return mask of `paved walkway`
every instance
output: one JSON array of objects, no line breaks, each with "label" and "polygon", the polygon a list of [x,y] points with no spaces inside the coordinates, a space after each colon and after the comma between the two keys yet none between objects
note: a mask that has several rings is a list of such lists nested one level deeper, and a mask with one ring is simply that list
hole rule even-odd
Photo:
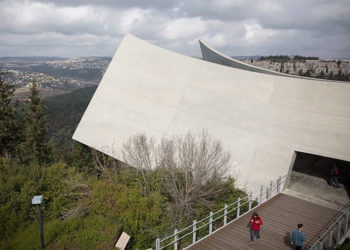
[{"label": "paved walkway", "polygon": [[228,249],[233,250],[255,249],[268,250],[273,250],[290,249],[290,235],[292,230],[300,223],[304,223],[304,230],[307,240],[305,245],[308,245],[316,239],[326,226],[332,224],[336,218],[341,214],[338,211],[319,205],[294,197],[284,194],[279,194],[254,210],[260,215],[264,223],[261,230],[261,239],[254,242],[252,246],[249,246],[250,234],[248,224],[251,213],[246,215],[193,246],[188,249],[195,250],[200,250],[216,249],[224,250]]}]

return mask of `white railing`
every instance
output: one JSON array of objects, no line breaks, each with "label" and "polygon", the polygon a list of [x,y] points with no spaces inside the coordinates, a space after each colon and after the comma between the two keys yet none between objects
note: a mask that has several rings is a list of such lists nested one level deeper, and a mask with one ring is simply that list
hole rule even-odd
[{"label": "white railing", "polygon": [[[228,205],[227,204],[222,208],[215,212],[210,212],[208,216],[198,221],[194,220],[192,224],[180,230],[175,229],[173,234],[161,239],[159,238],[156,239],[156,250],[166,249],[165,248],[177,250],[181,243],[181,248],[185,249],[195,244],[217,231],[249,212],[254,208],[262,204],[282,191],[282,184],[287,180],[286,176],[278,178],[275,182],[271,181],[269,186],[265,188],[265,193],[263,185],[253,199],[253,193],[251,192],[243,198],[239,198],[234,202]],[[222,226],[219,227],[213,230],[213,224],[223,218]],[[208,226],[207,232],[199,238],[197,232]],[[232,217],[231,221],[228,223],[228,215]],[[189,239],[192,234],[192,240]],[[244,208],[248,210],[244,211],[243,212]],[[203,233],[203,230],[200,232]]]},{"label": "white railing", "polygon": [[314,244],[308,249],[313,250],[333,249],[337,247],[335,246],[341,245],[344,241],[349,235],[349,219],[350,207],[348,204],[348,206],[342,213],[335,221],[332,225],[328,227],[326,231],[320,236],[318,238]]}]

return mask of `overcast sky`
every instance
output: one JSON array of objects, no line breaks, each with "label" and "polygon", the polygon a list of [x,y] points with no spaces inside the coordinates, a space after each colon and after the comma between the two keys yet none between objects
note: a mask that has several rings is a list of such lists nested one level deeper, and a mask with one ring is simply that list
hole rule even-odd
[{"label": "overcast sky", "polygon": [[191,56],[201,56],[198,42],[199,38],[218,50],[229,55],[263,55],[278,54],[319,56],[323,58],[350,58],[350,0],[242,0],[185,0],[181,1],[159,0],[52,0],[0,0],[0,56],[58,56],[65,57],[88,56],[112,56],[124,35],[129,32],[152,43]]}]

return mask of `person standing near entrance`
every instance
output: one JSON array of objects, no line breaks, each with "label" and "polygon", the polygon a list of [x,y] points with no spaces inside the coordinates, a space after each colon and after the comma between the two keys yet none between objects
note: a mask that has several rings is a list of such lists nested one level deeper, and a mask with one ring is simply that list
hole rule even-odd
[{"label": "person standing near entrance", "polygon": [[303,230],[303,224],[298,224],[298,228],[293,230],[291,237],[291,245],[295,247],[293,248],[296,250],[301,250],[304,242],[305,242],[306,238],[304,232],[302,232]]},{"label": "person standing near entrance", "polygon": [[251,228],[251,239],[250,244],[252,244],[254,240],[254,235],[258,240],[260,237],[260,226],[263,225],[263,222],[261,218],[260,218],[256,212],[254,212],[253,215],[250,220]]},{"label": "person standing near entrance", "polygon": [[336,164],[333,164],[333,165],[331,173],[330,185],[336,187],[336,188],[340,188],[338,180],[339,172],[338,168],[337,168]]}]

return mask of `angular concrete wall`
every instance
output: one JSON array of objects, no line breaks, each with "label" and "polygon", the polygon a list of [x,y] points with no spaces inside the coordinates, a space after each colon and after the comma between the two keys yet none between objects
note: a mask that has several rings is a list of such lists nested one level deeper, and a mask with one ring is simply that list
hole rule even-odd
[{"label": "angular concrete wall", "polygon": [[181,55],[158,47],[143,41],[131,35],[127,35],[119,47],[89,105],[74,135],[73,139],[99,150],[121,160],[121,150],[124,142],[137,133],[144,132],[148,135],[160,138],[164,135],[183,134],[189,130],[196,131],[204,128],[223,142],[225,149],[231,151],[238,166],[235,171],[238,175],[239,183],[249,189],[257,190],[260,185],[266,185],[269,181],[287,173],[293,158],[294,151],[306,152],[350,161],[350,84],[346,83],[298,79],[257,73],[228,67]]}]

